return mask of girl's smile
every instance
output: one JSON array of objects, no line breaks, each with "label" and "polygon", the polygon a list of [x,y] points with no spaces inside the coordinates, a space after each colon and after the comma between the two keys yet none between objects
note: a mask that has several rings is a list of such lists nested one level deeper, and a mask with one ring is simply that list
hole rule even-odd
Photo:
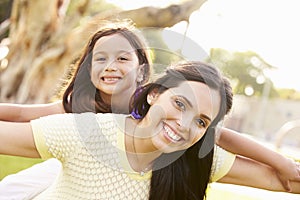
[{"label": "girl's smile", "polygon": [[102,76],[100,79],[102,80],[104,84],[117,84],[117,82],[119,82],[122,78],[119,76],[115,76],[109,75],[111,76],[106,75],[108,76]]}]

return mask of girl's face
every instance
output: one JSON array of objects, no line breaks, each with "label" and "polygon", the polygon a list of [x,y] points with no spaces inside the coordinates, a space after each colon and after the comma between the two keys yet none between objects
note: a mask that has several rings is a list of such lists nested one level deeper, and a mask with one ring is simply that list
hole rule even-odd
[{"label": "girl's face", "polygon": [[129,99],[137,87],[137,83],[142,76],[142,66],[139,65],[139,61],[134,48],[130,44],[127,39],[120,34],[115,34],[107,36],[101,37],[95,44],[93,51],[92,67],[91,72],[91,80],[95,87],[100,90],[100,93],[103,99],[109,98],[110,100],[112,94],[116,95],[120,94],[125,98]]},{"label": "girl's face", "polygon": [[158,94],[154,92],[148,95],[148,102],[151,106],[145,118],[145,122],[144,126],[155,130],[151,132],[152,143],[154,147],[154,150],[158,150],[164,153],[168,153],[186,149],[190,147],[201,139],[209,125],[219,112],[221,99],[219,93],[215,90],[211,90],[206,84],[193,81],[184,81],[177,87],[169,89],[162,94]]}]

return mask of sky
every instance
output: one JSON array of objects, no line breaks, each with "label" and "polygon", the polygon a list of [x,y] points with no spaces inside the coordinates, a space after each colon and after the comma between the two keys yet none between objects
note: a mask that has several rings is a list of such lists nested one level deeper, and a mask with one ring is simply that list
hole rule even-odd
[{"label": "sky", "polygon": [[[198,11],[192,14],[187,32],[187,37],[193,40],[208,52],[212,48],[221,48],[232,51],[253,51],[260,55],[265,61],[276,68],[266,73],[266,74],[273,82],[276,87],[281,88],[288,88],[300,91],[300,78],[297,72],[300,67],[299,53],[300,45],[300,16],[298,0],[207,0]],[[125,1],[121,0],[106,0],[120,6],[125,9],[131,9],[144,6],[151,5],[159,6],[163,7],[169,5],[169,2],[180,2],[172,0],[129,0]],[[181,23],[170,29],[183,35],[186,28],[186,23]]]}]

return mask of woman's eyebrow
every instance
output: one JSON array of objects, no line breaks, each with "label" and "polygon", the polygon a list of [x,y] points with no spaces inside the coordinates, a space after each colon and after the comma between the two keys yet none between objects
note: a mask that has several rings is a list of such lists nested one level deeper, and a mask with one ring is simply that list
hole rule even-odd
[{"label": "woman's eyebrow", "polygon": [[211,122],[211,118],[204,114],[200,114],[200,117],[202,117],[209,121],[210,122]]},{"label": "woman's eyebrow", "polygon": [[177,95],[181,98],[184,99],[191,108],[193,108],[193,106],[191,102],[189,101],[190,100],[185,97],[186,96],[181,95]]}]

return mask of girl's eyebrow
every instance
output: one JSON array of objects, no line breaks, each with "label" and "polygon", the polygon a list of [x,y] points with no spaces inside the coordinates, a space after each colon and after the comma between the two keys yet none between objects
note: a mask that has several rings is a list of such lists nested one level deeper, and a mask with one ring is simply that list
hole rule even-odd
[{"label": "girl's eyebrow", "polygon": [[[121,50],[115,53],[119,56],[130,56],[132,55],[132,51]],[[109,54],[105,51],[99,50],[101,51],[94,50],[93,52],[93,56],[105,55],[105,56]]]},{"label": "girl's eyebrow", "polygon": [[[191,108],[193,108],[193,105],[192,104],[185,96],[179,95],[180,98],[184,99]],[[200,114],[200,117],[202,117],[209,121],[211,121],[211,118],[208,116],[204,114]]]},{"label": "girl's eyebrow", "polygon": [[[133,51],[129,50],[131,51],[125,50],[120,50],[115,53],[121,54],[119,53],[125,54],[129,54],[135,52]],[[99,54],[97,53],[102,54],[106,54],[108,53],[104,50],[98,50],[96,49],[94,50],[95,54]]]}]

